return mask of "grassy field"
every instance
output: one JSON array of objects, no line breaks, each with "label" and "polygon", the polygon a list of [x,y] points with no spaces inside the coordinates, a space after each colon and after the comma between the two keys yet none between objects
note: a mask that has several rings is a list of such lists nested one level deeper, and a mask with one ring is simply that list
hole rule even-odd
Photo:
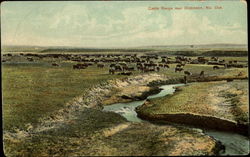
[{"label": "grassy field", "polygon": [[[94,65],[82,70],[72,70],[73,62],[52,58],[38,59],[33,62],[29,62],[24,58],[12,57],[10,61],[2,63],[3,119],[4,132],[15,132],[16,129],[27,130],[25,125],[30,123],[34,126],[39,123],[39,119],[48,116],[65,107],[65,104],[77,96],[87,94],[89,89],[94,86],[103,83],[107,80],[128,77],[120,75],[112,75],[108,74],[108,65],[103,68],[98,68]],[[37,156],[48,156],[55,155],[59,156],[88,155],[129,155],[149,155],[153,154],[164,155],[170,152],[178,154],[175,147],[165,148],[164,144],[156,143],[160,140],[165,142],[165,135],[171,134],[171,131],[164,131],[155,126],[149,126],[148,124],[134,125],[129,125],[128,129],[110,137],[106,137],[103,132],[106,128],[127,125],[128,121],[116,113],[105,113],[99,110],[93,109],[86,109],[80,113],[76,119],[65,123],[61,128],[40,132],[26,138],[18,139],[6,138],[4,142],[5,151],[6,155],[15,156],[26,156],[30,155]],[[147,108],[144,112],[157,113],[165,112],[170,110],[174,112],[181,110],[194,109],[199,111],[198,104],[185,104],[190,98],[205,95],[207,91],[213,83],[202,83],[185,89],[180,93],[181,97],[176,96],[175,100],[161,98],[152,101],[160,105]],[[206,65],[186,64],[185,69],[197,75],[203,70],[207,76],[216,75],[230,76],[235,75],[242,71],[247,76],[247,68],[238,68],[213,70],[212,65]],[[212,141],[206,137],[196,137],[197,135],[190,131],[187,135],[181,128],[175,136],[169,143],[186,143],[186,138],[181,141],[183,132],[186,137],[190,137],[194,138],[193,142],[197,145],[197,139],[205,140],[203,144]],[[230,101],[234,102],[238,107],[234,114],[238,119],[244,121],[246,117],[241,116],[241,110],[246,110],[245,106],[240,104],[244,103],[245,98],[239,97],[233,97]],[[175,64],[171,64],[169,69],[161,69],[160,73],[172,78],[185,76],[183,72],[174,73]],[[192,150],[185,153],[204,154],[204,152],[197,152],[195,145]],[[50,66],[53,62],[60,63],[59,67]],[[237,60],[247,61],[246,57],[237,58]],[[141,74],[137,70],[133,75]],[[226,60],[231,60],[236,59],[227,57]],[[165,133],[159,135],[159,131]],[[172,132],[176,132],[175,127]],[[179,150],[183,150],[181,146]],[[236,91],[232,91],[230,94]]]},{"label": "grassy field", "polygon": [[2,68],[3,100],[3,122],[4,130],[11,130],[15,128],[19,128],[22,129],[26,123],[30,123],[35,124],[39,118],[63,107],[66,102],[79,95],[86,93],[88,89],[95,85],[106,81],[110,79],[118,78],[124,76],[116,75],[109,75],[107,69],[103,69],[92,67],[81,70],[72,70],[72,63],[64,63],[59,67],[53,67],[47,63],[15,63],[10,64],[3,64]]},{"label": "grassy field", "polygon": [[[40,117],[45,116],[63,107],[66,102],[79,95],[86,93],[88,89],[95,85],[107,80],[116,78],[125,77],[120,75],[109,75],[107,65],[105,69],[96,68],[95,65],[83,70],[73,70],[72,67],[73,63],[69,62],[64,62],[60,63],[60,67],[55,67],[51,66],[52,62],[58,61],[58,59],[45,59],[42,61],[37,61],[30,63],[22,61],[22,63],[18,63],[18,58],[14,57],[12,62],[4,63],[2,67],[3,101],[3,110],[4,130],[11,130],[15,128],[23,129],[26,123],[30,123],[35,124]],[[205,71],[205,75],[237,75],[240,71],[247,75],[247,69],[243,68],[223,69],[213,70],[212,65],[207,65],[187,64],[184,68],[197,76],[202,70]],[[182,77],[184,76],[183,72],[179,72],[175,73],[174,70],[176,64],[171,64],[169,69],[162,69],[159,73],[163,74],[170,77]],[[235,59],[243,61],[248,59],[245,57],[236,58],[226,57],[221,59],[230,60]],[[134,74],[140,74],[137,70]]]},{"label": "grassy field", "polygon": [[5,150],[6,156],[76,156],[147,156],[184,155],[182,156],[191,155],[206,155],[214,154],[213,149],[216,143],[211,137],[199,133],[193,130],[166,125],[167,126],[159,126],[148,123],[133,123],[127,122],[127,120],[118,114],[110,112],[103,112],[99,110],[87,109],[78,115],[80,116],[73,121],[73,122],[58,129],[54,129],[47,131],[35,134],[31,137],[15,142],[8,140],[5,141]]},{"label": "grassy field", "polygon": [[181,87],[177,88],[179,89],[175,94],[155,99],[151,99],[148,105],[140,107],[139,111],[146,115],[148,114],[152,115],[163,114],[173,114],[188,113],[208,116],[212,116],[227,119],[236,121],[242,123],[247,123],[249,114],[248,109],[247,97],[248,93],[248,81],[236,81],[232,82],[220,81],[215,82],[193,83],[186,86]]}]

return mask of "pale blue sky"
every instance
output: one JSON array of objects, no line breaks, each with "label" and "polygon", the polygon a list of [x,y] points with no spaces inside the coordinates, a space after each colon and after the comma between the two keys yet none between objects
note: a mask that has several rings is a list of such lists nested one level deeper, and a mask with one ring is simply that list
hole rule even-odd
[{"label": "pale blue sky", "polygon": [[[5,2],[1,3],[1,34],[2,44],[7,45],[27,45],[50,46],[69,46],[92,47],[126,47],[135,46],[158,45],[200,44],[221,43],[247,44],[247,7],[245,1],[154,1],[129,1],[125,2],[119,1],[115,2],[109,1],[94,1],[90,2],[86,1],[82,2],[78,1],[70,2],[63,1],[31,2],[32,1],[24,2]],[[153,11],[148,9],[150,7],[184,7],[187,6],[201,6],[204,8],[207,6],[215,7],[220,6],[224,9],[174,10],[157,10]]]}]

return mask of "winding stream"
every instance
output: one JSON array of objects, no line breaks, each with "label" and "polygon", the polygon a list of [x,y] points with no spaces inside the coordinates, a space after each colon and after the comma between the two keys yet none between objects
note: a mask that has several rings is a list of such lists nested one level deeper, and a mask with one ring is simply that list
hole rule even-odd
[{"label": "winding stream", "polygon": [[[249,143],[250,141],[248,137],[240,135],[236,133],[232,133],[214,130],[207,129],[203,129],[203,132],[208,135],[213,137],[221,142],[225,147],[225,151],[220,153],[220,155],[247,155],[249,152]],[[141,105],[147,100],[142,100],[140,101],[135,101],[127,103],[117,103],[110,105],[106,106],[105,105],[103,110],[106,111],[111,111],[119,114],[126,118],[128,121],[137,122],[142,122],[145,120],[140,119],[135,111],[136,107]],[[164,85],[160,87],[162,89],[160,93],[152,95],[147,97],[147,99],[150,99],[157,98],[172,94],[176,91],[174,87],[181,86],[185,84],[176,84],[172,85]]]}]

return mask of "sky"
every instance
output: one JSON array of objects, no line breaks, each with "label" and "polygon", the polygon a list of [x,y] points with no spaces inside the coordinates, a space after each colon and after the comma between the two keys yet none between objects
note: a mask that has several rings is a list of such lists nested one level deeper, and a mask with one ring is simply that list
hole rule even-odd
[{"label": "sky", "polygon": [[[157,45],[185,45],[208,44],[220,43],[239,44],[247,44],[247,5],[245,1],[224,1],[220,0],[206,1],[200,1],[191,0],[189,1],[91,1],[49,1],[45,2],[41,1],[15,1],[17,2],[6,1],[1,3],[1,41],[2,45],[25,45],[48,46],[65,46],[88,47],[131,47]],[[202,9],[188,9],[188,7],[202,7]],[[163,8],[174,8],[171,10],[161,9]],[[154,8],[160,8],[157,10],[151,10]],[[216,6],[221,9],[215,9]],[[182,8],[178,10],[175,7]],[[213,9],[205,9],[209,7]]]}]

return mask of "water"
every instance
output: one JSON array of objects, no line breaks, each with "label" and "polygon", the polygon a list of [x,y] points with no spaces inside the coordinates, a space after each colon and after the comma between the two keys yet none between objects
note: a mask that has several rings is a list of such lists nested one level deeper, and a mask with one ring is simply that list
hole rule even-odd
[{"label": "water", "polygon": [[128,121],[137,122],[142,122],[143,120],[138,117],[137,118],[137,113],[135,112],[135,108],[138,106],[142,105],[146,100],[141,100],[143,101],[136,101],[128,103],[117,103],[112,105],[106,106],[105,106],[103,110],[106,111],[111,111],[119,114],[126,118]]},{"label": "water", "polygon": [[162,89],[160,93],[149,96],[146,98],[149,99],[157,98],[172,94],[175,92],[175,88],[174,87],[182,86],[185,84],[176,84],[172,85],[164,85],[160,87]]},{"label": "water", "polygon": [[250,139],[249,141],[248,137],[244,136],[234,133],[220,131],[212,130],[203,130],[204,133],[215,138],[217,140],[221,141],[221,142],[225,147],[225,152],[222,152],[219,154],[224,156],[227,155],[245,155],[249,154],[249,149],[250,143],[249,145]]},{"label": "water", "polygon": [[[119,114],[126,118],[128,121],[137,122],[142,122],[143,120],[138,117],[137,118],[137,113],[135,112],[135,108],[138,106],[142,105],[147,100],[142,100],[140,101],[135,101],[127,103],[117,103],[110,105],[106,106],[105,105],[103,110],[106,111],[111,111]],[[151,99],[165,96],[174,93],[175,89],[174,87],[181,86],[185,84],[176,84],[174,85],[166,85],[159,87],[162,89],[160,93],[152,95],[147,97],[147,99]]]},{"label": "water", "polygon": [[[220,155],[245,155],[249,154],[249,138],[235,133],[223,132],[224,131],[211,130],[207,129],[202,131],[208,135],[213,137],[221,142],[225,147],[225,152],[221,152]],[[135,108],[138,106],[142,105],[146,100],[141,100],[143,101],[136,101],[128,103],[118,103],[107,106],[105,106],[103,110],[106,111],[110,111],[115,112],[121,115],[127,119],[129,121],[136,122],[140,122],[145,121],[137,117],[137,113],[135,112]],[[177,84],[173,85],[166,85],[159,87],[163,89],[160,93],[152,95],[147,97],[147,99],[150,99],[162,97],[167,95],[172,94],[176,91],[174,87],[181,86],[185,84]]]}]

